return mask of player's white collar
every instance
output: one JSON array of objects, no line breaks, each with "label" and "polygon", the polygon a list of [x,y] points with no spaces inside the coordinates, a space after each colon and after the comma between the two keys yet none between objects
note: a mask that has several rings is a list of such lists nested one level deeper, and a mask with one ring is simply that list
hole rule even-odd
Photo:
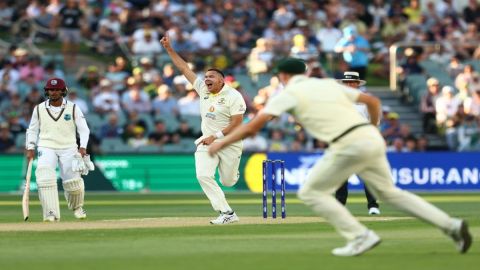
[{"label": "player's white collar", "polygon": [[[62,98],[62,105],[59,107],[63,109],[64,108],[65,108],[67,101],[65,98]],[[47,110],[48,108],[49,110],[52,106],[50,104],[50,99],[47,99],[45,102]]]}]

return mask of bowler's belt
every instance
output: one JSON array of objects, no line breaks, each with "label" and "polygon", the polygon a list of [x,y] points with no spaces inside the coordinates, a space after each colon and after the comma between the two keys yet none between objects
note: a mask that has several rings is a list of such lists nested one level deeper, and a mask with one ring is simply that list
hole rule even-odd
[{"label": "bowler's belt", "polygon": [[360,127],[364,126],[371,125],[370,123],[362,123],[353,126],[349,128],[339,135],[332,140],[331,143],[334,143],[352,131]]}]

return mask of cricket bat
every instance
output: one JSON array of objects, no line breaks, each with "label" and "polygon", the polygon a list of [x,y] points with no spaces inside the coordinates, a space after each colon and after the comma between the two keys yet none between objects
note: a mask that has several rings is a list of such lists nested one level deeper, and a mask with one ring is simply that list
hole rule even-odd
[{"label": "cricket bat", "polygon": [[30,183],[32,167],[33,159],[29,159],[25,179],[25,186],[22,199],[22,208],[24,220],[26,222],[29,216],[29,199]]}]

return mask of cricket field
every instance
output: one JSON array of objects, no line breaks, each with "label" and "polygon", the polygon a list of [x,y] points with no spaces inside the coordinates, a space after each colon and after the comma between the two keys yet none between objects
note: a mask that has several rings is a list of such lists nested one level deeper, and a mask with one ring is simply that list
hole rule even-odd
[{"label": "cricket field", "polygon": [[361,256],[352,258],[339,258],[331,255],[331,249],[343,245],[344,241],[326,222],[317,217],[292,194],[287,194],[287,219],[261,219],[261,194],[228,193],[227,197],[240,218],[240,223],[221,226],[210,225],[208,221],[216,216],[204,194],[109,194],[87,193],[85,206],[88,216],[87,220],[76,220],[66,206],[65,199],[61,200],[61,223],[42,223],[40,206],[36,194],[31,194],[30,219],[26,222],[22,222],[21,195],[0,195],[0,270],[79,269],[222,269],[227,270],[246,269],[336,269],[437,270],[442,269],[455,270],[478,269],[480,261],[480,221],[480,193],[448,194],[419,194],[451,215],[468,219],[474,239],[473,245],[468,254],[458,254],[452,241],[437,229],[381,203],[382,215],[375,217],[368,216],[363,194],[351,194],[347,207],[368,226],[377,232],[383,240],[379,246]]}]

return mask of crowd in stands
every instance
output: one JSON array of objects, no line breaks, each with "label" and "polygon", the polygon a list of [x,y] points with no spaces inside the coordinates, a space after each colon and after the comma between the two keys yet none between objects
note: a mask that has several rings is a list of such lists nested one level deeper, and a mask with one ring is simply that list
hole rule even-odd
[{"label": "crowd in stands", "polygon": [[[346,69],[359,72],[362,79],[372,75],[387,78],[388,46],[401,41],[416,43],[434,42],[436,47],[412,46],[402,52],[401,64],[398,69],[400,87],[404,100],[408,100],[407,78],[413,74],[426,74],[424,94],[419,105],[423,116],[423,131],[414,134],[398,113],[384,106],[384,119],[380,127],[391,152],[428,151],[428,133],[445,135],[450,149],[463,151],[480,150],[480,88],[478,68],[464,62],[480,58],[480,6],[476,0],[469,0],[466,6],[456,7],[453,0],[427,1],[423,8],[419,0],[391,1],[376,0],[364,1],[320,0],[316,1],[234,0],[219,1],[131,0],[92,1],[88,0],[31,0],[27,1],[0,1],[0,28],[4,34],[0,38],[10,40],[12,44],[40,44],[54,40],[61,41],[61,51],[49,57],[39,55],[23,46],[10,45],[1,56],[0,79],[0,153],[22,149],[22,136],[27,128],[33,107],[44,99],[43,84],[51,76],[65,78],[70,89],[68,99],[78,104],[86,116],[96,143],[118,139],[130,149],[164,149],[190,150],[200,131],[199,99],[191,84],[174,69],[159,42],[162,36],[168,34],[173,42],[173,47],[201,76],[206,67],[219,68],[228,74],[224,81],[241,91],[249,107],[244,121],[249,121],[282,86],[270,72],[276,61],[287,56],[304,59],[308,66],[308,77],[340,77]],[[322,151],[326,144],[314,140],[286,114],[272,122],[260,133],[244,142],[246,151]],[[105,67],[97,64],[84,66],[78,60],[78,49],[85,43],[95,54],[112,59]],[[440,85],[440,80],[425,71],[421,63],[427,59],[447,69],[452,85]],[[381,64],[379,69],[369,68],[372,63]],[[269,85],[258,87],[266,77]],[[241,80],[247,74],[250,85]],[[164,147],[177,144],[179,148]]]}]

